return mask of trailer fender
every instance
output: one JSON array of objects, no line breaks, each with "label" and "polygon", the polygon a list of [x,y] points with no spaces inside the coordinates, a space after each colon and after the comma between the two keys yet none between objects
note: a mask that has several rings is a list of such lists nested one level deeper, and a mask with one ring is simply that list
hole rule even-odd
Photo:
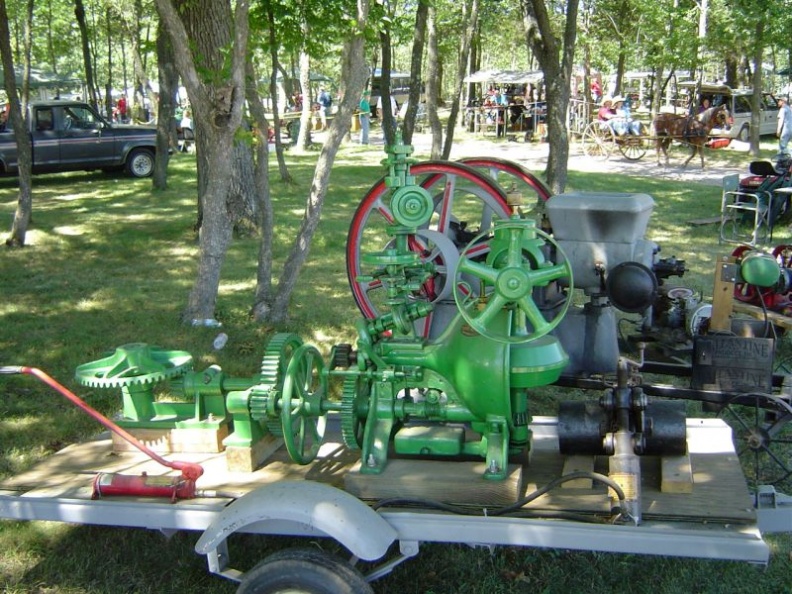
[{"label": "trailer fender", "polygon": [[285,481],[263,487],[250,492],[236,500],[223,510],[204,531],[195,546],[196,553],[208,554],[220,547],[230,535],[252,524],[269,521],[290,522],[309,527],[335,539],[360,559],[371,561],[383,557],[397,536],[395,529],[377,513],[357,498],[341,490],[324,484],[309,481],[291,482]]}]

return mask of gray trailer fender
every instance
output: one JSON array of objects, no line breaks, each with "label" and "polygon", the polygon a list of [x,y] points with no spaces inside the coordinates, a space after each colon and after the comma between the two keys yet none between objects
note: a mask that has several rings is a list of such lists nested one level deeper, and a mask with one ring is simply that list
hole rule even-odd
[{"label": "gray trailer fender", "polygon": [[339,489],[320,483],[308,481],[290,482],[284,481],[251,491],[233,502],[215,518],[202,534],[195,546],[196,553],[209,554],[219,548],[230,535],[253,524],[270,521],[279,522],[287,521],[319,531],[336,540],[350,550],[352,554],[361,559],[371,561],[381,558],[396,539],[397,533],[393,527],[371,508],[355,497]]}]

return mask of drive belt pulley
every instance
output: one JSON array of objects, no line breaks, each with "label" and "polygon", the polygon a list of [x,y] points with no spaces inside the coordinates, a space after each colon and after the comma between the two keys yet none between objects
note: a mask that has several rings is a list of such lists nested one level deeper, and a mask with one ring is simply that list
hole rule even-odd
[{"label": "drive belt pulley", "polygon": [[282,391],[284,377],[286,369],[295,350],[302,345],[302,340],[297,334],[283,333],[278,333],[269,342],[262,357],[260,379],[260,384],[250,390],[249,403],[251,418],[258,421],[264,421],[270,433],[279,437],[283,435],[282,424],[276,406]]}]

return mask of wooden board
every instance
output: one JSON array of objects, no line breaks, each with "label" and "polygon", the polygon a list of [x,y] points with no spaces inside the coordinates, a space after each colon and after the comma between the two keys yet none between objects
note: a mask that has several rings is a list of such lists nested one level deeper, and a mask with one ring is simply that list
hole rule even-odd
[{"label": "wooden board", "polygon": [[[131,428],[126,430],[132,435],[153,451],[159,453],[172,453],[199,452],[213,453],[222,452],[224,448],[222,442],[229,433],[228,424],[223,424],[218,429],[206,428],[183,428],[165,429]],[[138,450],[128,442],[117,435],[112,433],[113,450],[117,452],[136,451]]]},{"label": "wooden board", "polygon": [[509,466],[507,477],[501,481],[484,479],[485,462],[446,462],[434,460],[391,460],[381,474],[361,474],[359,462],[345,474],[344,483],[346,490],[359,498],[375,500],[394,497],[430,499],[453,504],[506,505],[516,502],[521,494],[522,467],[515,464]]},{"label": "wooden board", "polygon": [[792,319],[788,316],[772,311],[765,311],[760,307],[741,302],[735,300],[733,306],[734,312],[746,314],[760,320],[764,320],[766,316],[770,323],[779,327],[786,329],[792,329]]},{"label": "wooden board", "polygon": [[[687,427],[693,488],[691,493],[663,492],[660,459],[649,457],[642,459],[642,510],[645,518],[753,524],[757,521],[744,476],[732,443],[731,429],[720,419],[689,419]],[[514,471],[507,484],[497,486],[481,478],[483,463],[474,461],[392,459],[388,464],[396,476],[415,487],[410,493],[445,501],[494,506],[503,504],[506,499],[524,496],[563,475],[565,457],[559,454],[555,418],[535,417],[532,425],[533,449],[531,455],[513,459]],[[205,471],[197,483],[198,489],[215,490],[239,496],[259,487],[283,480],[313,480],[344,489],[353,483],[359,493],[375,491],[377,478],[369,480],[370,474],[347,479],[359,462],[359,452],[349,450],[341,444],[336,419],[328,424],[328,440],[321,448],[316,461],[304,466],[291,462],[284,448],[277,449],[254,473],[229,470],[224,453],[210,454],[189,453],[168,455],[168,459],[200,463]],[[98,471],[139,475],[144,472],[150,475],[176,474],[137,453],[113,453],[109,435],[96,440],[67,447],[25,472],[0,482],[0,489],[22,493],[27,497],[61,497],[90,499],[93,479]],[[609,503],[606,487],[596,483],[555,489],[529,503],[526,508],[553,512],[608,513]],[[594,464],[594,471],[607,474],[607,456],[598,456]],[[441,481],[438,475],[441,471],[447,478]],[[465,481],[478,483],[472,489]]]}]

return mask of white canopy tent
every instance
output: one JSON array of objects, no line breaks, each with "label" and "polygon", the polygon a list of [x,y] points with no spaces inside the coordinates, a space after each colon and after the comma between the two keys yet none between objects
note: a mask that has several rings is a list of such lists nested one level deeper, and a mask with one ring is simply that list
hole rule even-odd
[{"label": "white canopy tent", "polygon": [[540,71],[526,71],[493,69],[487,69],[478,71],[467,76],[464,80],[465,83],[484,83],[507,84],[535,84],[539,82],[543,79],[543,73]]}]

